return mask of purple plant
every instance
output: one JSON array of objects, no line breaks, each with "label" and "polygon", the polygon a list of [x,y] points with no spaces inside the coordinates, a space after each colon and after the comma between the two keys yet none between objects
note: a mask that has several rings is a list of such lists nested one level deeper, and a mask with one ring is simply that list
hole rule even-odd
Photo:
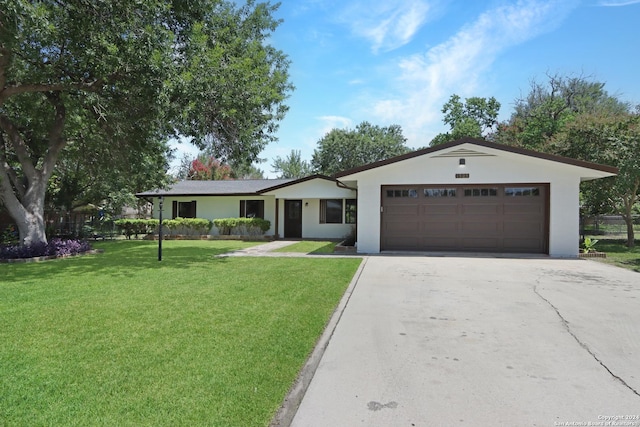
[{"label": "purple plant", "polygon": [[91,247],[88,242],[71,239],[52,238],[47,244],[39,243],[27,246],[15,245],[0,245],[0,259],[18,259],[48,256],[64,256],[73,255],[89,251]]}]

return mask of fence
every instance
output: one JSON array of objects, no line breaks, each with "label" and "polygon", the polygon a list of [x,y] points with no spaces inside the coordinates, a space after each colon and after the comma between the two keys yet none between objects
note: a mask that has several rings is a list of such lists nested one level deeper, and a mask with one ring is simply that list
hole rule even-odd
[{"label": "fence", "polygon": [[[586,216],[581,218],[581,235],[598,236],[602,236],[613,239],[627,239],[627,227],[623,218],[618,215],[598,215],[596,216]],[[634,230],[636,234],[640,233],[640,216],[633,216]]]}]

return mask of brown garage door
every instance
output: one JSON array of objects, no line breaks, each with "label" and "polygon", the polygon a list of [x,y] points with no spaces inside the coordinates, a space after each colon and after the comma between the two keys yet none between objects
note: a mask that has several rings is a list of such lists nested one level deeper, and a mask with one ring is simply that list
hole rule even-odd
[{"label": "brown garage door", "polygon": [[548,253],[548,184],[512,185],[497,184],[493,185],[440,185],[382,186],[381,250],[458,251]]}]

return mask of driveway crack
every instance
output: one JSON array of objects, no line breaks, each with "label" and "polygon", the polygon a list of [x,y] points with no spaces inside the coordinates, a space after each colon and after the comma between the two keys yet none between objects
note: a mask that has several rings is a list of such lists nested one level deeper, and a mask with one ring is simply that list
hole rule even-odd
[{"label": "driveway crack", "polygon": [[566,330],[582,348],[588,352],[609,374],[627,388],[633,393],[640,398],[640,393],[635,389],[627,383],[623,379],[612,372],[596,355],[589,347],[587,344],[580,340],[577,336],[571,329],[567,320],[563,317],[558,308],[554,305],[546,298],[540,294],[537,290],[537,285],[534,285],[533,288],[534,293],[544,301],[555,311],[557,315],[560,319]]}]

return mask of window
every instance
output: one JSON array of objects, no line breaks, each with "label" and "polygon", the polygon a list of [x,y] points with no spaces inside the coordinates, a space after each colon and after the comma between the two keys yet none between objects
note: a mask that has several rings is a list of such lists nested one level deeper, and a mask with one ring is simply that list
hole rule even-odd
[{"label": "window", "polygon": [[259,218],[264,219],[264,200],[240,200],[240,217],[251,218]]},{"label": "window", "polygon": [[490,197],[498,195],[498,188],[474,188],[470,189],[468,188],[464,190],[464,197]]},{"label": "window", "polygon": [[427,197],[456,197],[456,189],[452,188],[432,188],[430,189],[424,189],[424,196]]},{"label": "window", "polygon": [[399,189],[395,190],[387,190],[387,197],[392,198],[417,198],[418,196],[418,191],[415,189]]},{"label": "window", "polygon": [[516,187],[518,188],[510,187],[506,187],[505,190],[505,196],[540,196],[540,191],[538,187]]},{"label": "window", "polygon": [[357,221],[357,199],[345,199],[345,224],[355,224]]},{"label": "window", "polygon": [[342,223],[343,205],[342,199],[320,199],[320,224],[326,224],[333,223],[338,224]]},{"label": "window", "polygon": [[180,217],[183,218],[196,218],[196,201],[185,202],[173,201],[172,206],[172,218]]}]

